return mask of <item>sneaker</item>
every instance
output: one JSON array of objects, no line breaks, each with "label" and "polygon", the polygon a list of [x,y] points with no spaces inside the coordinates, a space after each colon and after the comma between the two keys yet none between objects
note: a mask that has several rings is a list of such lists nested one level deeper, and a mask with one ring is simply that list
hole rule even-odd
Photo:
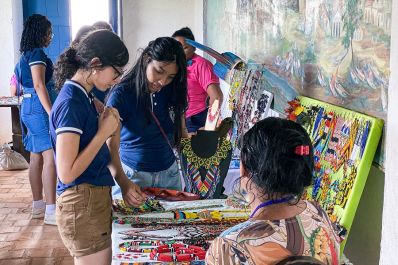
[{"label": "sneaker", "polygon": [[39,219],[44,217],[45,213],[45,209],[44,207],[42,208],[32,208],[32,219]]},{"label": "sneaker", "polygon": [[50,225],[57,225],[56,222],[55,212],[54,214],[47,214],[46,212],[44,219],[44,223]]}]

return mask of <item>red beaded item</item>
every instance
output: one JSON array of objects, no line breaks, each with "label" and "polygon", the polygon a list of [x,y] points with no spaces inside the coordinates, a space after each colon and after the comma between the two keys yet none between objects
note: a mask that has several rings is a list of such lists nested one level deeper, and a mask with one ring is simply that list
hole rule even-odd
[{"label": "red beaded item", "polygon": [[180,243],[176,243],[174,244],[168,244],[159,246],[151,251],[150,255],[150,259],[153,260],[165,262],[183,262],[197,260],[205,260],[206,251],[201,247],[193,245],[182,244]]}]

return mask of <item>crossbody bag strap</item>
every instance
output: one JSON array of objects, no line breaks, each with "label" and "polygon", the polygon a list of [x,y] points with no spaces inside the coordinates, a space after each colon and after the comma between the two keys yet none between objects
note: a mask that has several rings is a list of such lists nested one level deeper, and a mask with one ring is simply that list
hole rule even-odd
[{"label": "crossbody bag strap", "polygon": [[168,144],[176,159],[177,161],[178,159],[179,158],[175,155],[174,150],[170,141],[165,132],[158,119],[154,113],[150,108],[149,110],[158,127],[164,138]]}]

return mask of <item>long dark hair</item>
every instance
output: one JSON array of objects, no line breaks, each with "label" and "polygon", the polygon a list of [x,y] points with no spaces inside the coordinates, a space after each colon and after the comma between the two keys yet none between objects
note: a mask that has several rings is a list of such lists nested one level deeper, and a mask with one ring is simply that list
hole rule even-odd
[{"label": "long dark hair", "polygon": [[174,124],[174,144],[179,145],[182,135],[181,118],[187,107],[187,79],[186,58],[181,44],[173,38],[167,37],[160,37],[150,42],[146,48],[142,52],[140,56],[130,72],[126,76],[122,81],[122,83],[126,82],[131,84],[128,86],[135,90],[137,95],[138,105],[142,106],[143,110],[148,121],[151,119],[150,108],[150,94],[148,89],[148,85],[146,71],[148,64],[153,60],[161,62],[174,62],[178,68],[178,72],[171,83],[172,89],[172,97],[170,103],[175,115]]},{"label": "long dark hair", "polygon": [[195,38],[193,33],[189,27],[184,27],[174,32],[172,35],[173,39],[175,37],[182,37],[195,41]]},{"label": "long dark hair", "polygon": [[65,80],[71,78],[76,73],[78,69],[83,69],[87,70],[90,69],[90,63],[93,58],[98,57],[101,62],[101,67],[112,66],[124,67],[127,63],[129,59],[129,54],[127,48],[119,37],[109,30],[96,30],[83,37],[76,46],[67,48],[60,56],[55,66],[54,76],[56,89],[60,89],[63,85]]},{"label": "long dark hair", "polygon": [[49,34],[51,34],[50,30],[51,28],[51,22],[46,18],[48,17],[38,14],[32,14],[24,23],[23,30],[21,39],[20,44],[20,50],[19,48],[20,53],[33,50],[35,48],[43,48],[46,43],[46,39]]},{"label": "long dark hair", "polygon": [[[285,194],[296,195],[299,199],[305,188],[311,184],[314,169],[313,150],[310,138],[302,126],[292,121],[279,118],[270,117],[256,123],[243,137],[240,144],[241,154],[241,162],[246,170],[249,174],[249,182],[253,182],[260,190],[263,196],[267,195],[271,199],[275,199],[278,194],[284,195]],[[299,155],[295,153],[295,147],[304,145],[309,147],[309,155]]]}]

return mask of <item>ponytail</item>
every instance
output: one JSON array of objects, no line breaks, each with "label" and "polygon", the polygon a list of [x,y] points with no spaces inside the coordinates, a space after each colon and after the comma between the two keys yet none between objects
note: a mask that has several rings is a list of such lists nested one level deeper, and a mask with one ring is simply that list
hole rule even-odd
[{"label": "ponytail", "polygon": [[56,63],[54,70],[54,74],[55,86],[57,90],[60,90],[64,84],[66,80],[72,78],[72,76],[76,73],[79,68],[79,63],[76,58],[76,51],[73,47],[69,47],[60,55]]},{"label": "ponytail", "polygon": [[86,71],[91,69],[90,63],[92,59],[97,57],[101,61],[102,67],[111,66],[117,66],[124,67],[127,63],[129,59],[129,54],[127,48],[119,37],[111,31],[105,30],[96,30],[84,36],[77,44],[66,49],[60,56],[56,64],[54,73],[55,85],[59,91],[64,84],[65,80],[73,77],[79,68]]}]

